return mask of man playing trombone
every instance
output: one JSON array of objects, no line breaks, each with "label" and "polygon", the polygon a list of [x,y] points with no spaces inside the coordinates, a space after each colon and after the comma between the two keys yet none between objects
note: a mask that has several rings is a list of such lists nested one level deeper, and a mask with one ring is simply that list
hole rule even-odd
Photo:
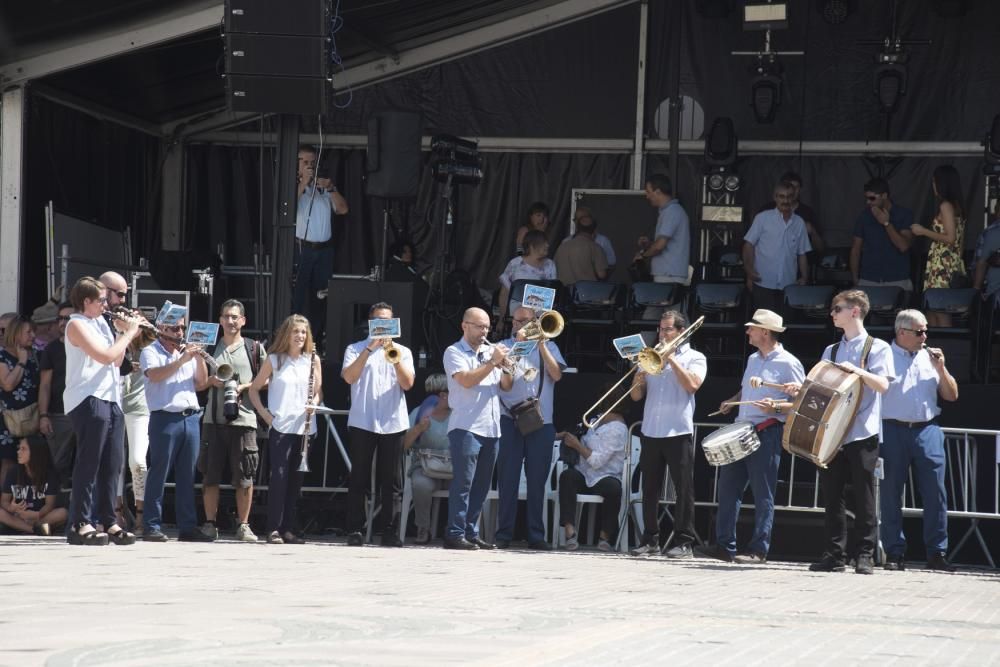
[{"label": "man playing trombone", "polygon": [[[746,326],[748,342],[758,350],[749,357],[739,392],[720,406],[720,413],[727,414],[735,404],[740,403],[737,421],[752,423],[760,440],[759,448],[740,460],[721,466],[718,481],[718,514],[716,522],[716,545],[699,550],[699,554],[729,562],[747,563],[765,563],[768,554],[774,515],[774,497],[781,455],[782,429],[792,403],[781,387],[789,383],[802,383],[805,378],[803,366],[799,360],[784,349],[777,336],[785,330],[782,318],[771,310],[757,309]],[[755,521],[753,537],[744,554],[736,555],[736,522],[743,495],[749,483],[753,493]]]},{"label": "man playing trombone", "polygon": [[[522,465],[526,476],[526,508],[528,544],[533,549],[547,550],[551,548],[545,538],[543,515],[545,510],[544,491],[550,470],[555,432],[552,419],[554,386],[561,378],[565,362],[556,344],[541,334],[535,349],[518,361],[514,369],[512,389],[500,392],[501,409],[498,473],[499,510],[496,543],[501,548],[507,547],[513,538]],[[527,434],[522,423],[516,422],[512,415],[526,400],[537,399],[537,408],[541,413],[541,427]],[[524,326],[535,321],[535,312],[522,306],[514,311],[512,323],[512,337],[502,342],[507,348],[524,338]],[[536,372],[523,372],[528,367]]]},{"label": "man playing trombone", "polygon": [[448,426],[449,445],[454,474],[449,490],[448,521],[444,546],[451,549],[472,550],[483,548],[492,549],[493,545],[479,537],[479,519],[483,504],[490,487],[500,429],[499,388],[508,391],[513,387],[513,377],[499,370],[506,360],[507,348],[503,345],[490,345],[487,340],[491,319],[481,308],[470,308],[464,312],[462,325],[463,337],[445,351],[443,359],[445,371],[448,378],[449,402],[452,408]]},{"label": "man playing trombone", "polygon": [[[707,373],[706,355],[694,350],[686,342],[667,353],[662,373],[649,374],[639,369],[630,392],[633,402],[646,398],[641,429],[641,449],[639,465],[642,477],[642,497],[644,532],[641,544],[630,553],[634,555],[651,555],[660,553],[658,511],[665,470],[669,466],[677,497],[674,518],[674,546],[665,554],[670,558],[691,558],[695,538],[693,473],[694,465],[693,420],[695,404],[694,394],[700,387]],[[669,343],[682,335],[689,325],[687,317],[678,311],[670,310],[661,315],[658,330],[659,343]]]},{"label": "man playing trombone", "polygon": [[250,405],[243,400],[266,356],[263,346],[254,340],[242,337],[241,331],[246,322],[244,305],[239,300],[229,299],[221,305],[219,322],[222,329],[222,336],[213,353],[215,374],[208,378],[210,389],[202,426],[204,441],[199,458],[198,466],[203,475],[203,500],[206,519],[202,532],[214,540],[218,535],[216,521],[219,499],[219,487],[227,459],[235,492],[238,525],[235,538],[245,542],[256,542],[257,538],[250,528],[249,521],[254,482],[256,478],[260,460],[257,438],[258,424],[256,414]]},{"label": "man playing trombone", "polygon": [[[404,392],[412,388],[415,376],[412,353],[409,349],[386,338],[369,337],[348,346],[345,351],[341,376],[351,387],[351,401],[348,420],[351,467],[347,503],[347,545],[361,546],[365,543],[362,531],[365,517],[364,494],[370,478],[373,454],[377,455],[377,476],[381,492],[383,527],[381,542],[382,546],[403,546],[395,529],[394,492],[401,461],[403,436],[409,425]],[[369,319],[392,319],[392,306],[380,301],[369,308]]]}]

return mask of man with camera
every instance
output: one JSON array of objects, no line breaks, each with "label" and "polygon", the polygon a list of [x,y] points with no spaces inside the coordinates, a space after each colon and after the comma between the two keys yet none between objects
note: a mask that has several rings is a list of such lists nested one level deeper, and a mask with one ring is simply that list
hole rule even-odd
[{"label": "man with camera", "polygon": [[207,380],[210,386],[202,430],[203,440],[197,467],[203,476],[203,500],[206,518],[202,532],[213,540],[219,535],[216,525],[219,500],[219,487],[227,460],[235,490],[238,525],[235,538],[245,542],[256,542],[257,538],[248,524],[254,483],[259,466],[259,456],[257,440],[257,417],[251,406],[243,404],[243,398],[265,356],[264,346],[254,340],[242,337],[241,332],[246,323],[244,304],[232,298],[221,305],[219,322],[222,329],[222,337],[211,354],[219,370]]}]

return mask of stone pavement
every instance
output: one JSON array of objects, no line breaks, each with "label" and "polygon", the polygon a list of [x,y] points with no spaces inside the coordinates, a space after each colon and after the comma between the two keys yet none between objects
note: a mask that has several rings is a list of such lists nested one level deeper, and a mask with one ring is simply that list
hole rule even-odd
[{"label": "stone pavement", "polygon": [[927,572],[914,567],[901,573],[879,571],[873,576],[809,573],[804,564],[776,563],[749,567],[704,560],[676,562],[662,558],[638,559],[617,554],[513,551],[450,552],[436,547],[353,548],[334,542],[273,546],[220,541],[214,544],[166,543],[116,547],[70,547],[56,538],[0,536],[0,587],[3,613],[0,622],[0,665],[321,665],[464,665],[733,664],[833,664],[1000,665],[1000,573],[968,570],[953,574]]}]

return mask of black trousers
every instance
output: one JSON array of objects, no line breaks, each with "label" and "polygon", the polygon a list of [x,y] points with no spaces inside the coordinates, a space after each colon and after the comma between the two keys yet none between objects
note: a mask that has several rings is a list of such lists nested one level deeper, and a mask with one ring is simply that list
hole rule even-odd
[{"label": "black trousers", "polygon": [[675,545],[689,544],[695,541],[694,518],[694,488],[693,484],[694,446],[691,433],[678,436],[659,438],[642,436],[639,466],[642,476],[644,536],[647,543],[658,535],[658,509],[667,465],[677,493],[674,519]]},{"label": "black trousers", "polygon": [[754,284],[751,294],[754,308],[759,309],[767,309],[779,314],[783,315],[784,303],[784,296],[782,290],[770,289]]},{"label": "black trousers", "polygon": [[347,510],[347,532],[361,532],[365,518],[365,492],[368,487],[371,474],[373,452],[376,457],[376,479],[381,499],[382,532],[391,532],[396,525],[395,502],[395,489],[400,473],[402,450],[403,432],[392,434],[379,434],[353,427],[349,430],[349,454],[352,466],[348,487]]},{"label": "black trousers", "polygon": [[95,517],[106,529],[116,524],[115,504],[118,491],[118,482],[124,466],[124,418],[120,407],[115,403],[89,396],[76,406],[69,414],[76,435],[77,449],[76,462],[73,471],[69,528],[91,522]]},{"label": "black trousers", "polygon": [[849,482],[853,491],[855,517],[854,522],[857,555],[872,556],[876,545],[877,531],[874,485],[874,472],[879,454],[878,436],[850,443],[843,447],[826,469],[820,469],[819,474],[825,507],[825,526],[828,540],[827,553],[836,559],[844,559],[848,553],[847,546],[846,513],[844,491]]},{"label": "black trousers", "polygon": [[584,475],[573,467],[564,471],[560,476],[558,484],[560,507],[560,524],[564,526],[569,523],[575,524],[577,501],[578,493],[595,494],[603,497],[603,503],[600,509],[600,530],[607,536],[609,541],[613,541],[618,527],[618,512],[620,507],[622,491],[621,481],[613,477],[608,476],[601,479],[592,487],[587,485]]}]

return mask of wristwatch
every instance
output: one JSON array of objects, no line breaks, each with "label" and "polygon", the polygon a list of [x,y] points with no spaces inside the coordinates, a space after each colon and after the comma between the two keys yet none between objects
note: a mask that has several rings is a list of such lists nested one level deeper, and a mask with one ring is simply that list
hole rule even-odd
[{"label": "wristwatch", "polygon": [[782,410],[780,404],[775,404],[774,406],[775,414],[781,414]]}]

